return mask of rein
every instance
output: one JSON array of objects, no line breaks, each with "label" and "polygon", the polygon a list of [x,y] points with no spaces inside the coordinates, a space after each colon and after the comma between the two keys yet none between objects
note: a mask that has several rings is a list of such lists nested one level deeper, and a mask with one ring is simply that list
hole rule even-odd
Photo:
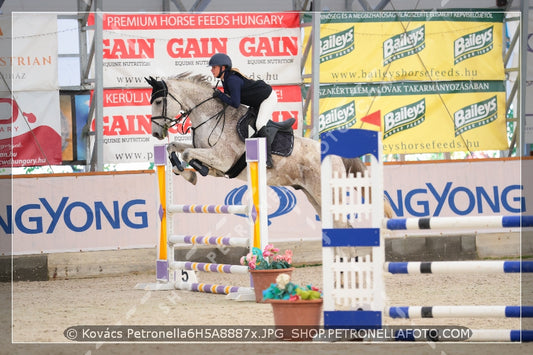
[{"label": "rein", "polygon": [[[169,96],[180,105],[184,109],[184,105],[173,95],[168,91],[168,87],[164,81],[161,81],[164,87],[160,90],[152,93],[152,96],[162,91],[163,103],[163,109],[161,115],[151,117],[151,122],[154,123],[163,129],[168,131],[168,129],[178,124],[182,120],[187,119],[194,109],[215,98],[210,97],[202,101],[187,111],[181,111],[179,118],[171,118],[167,116],[167,96]],[[208,144],[210,148],[217,144],[221,137],[225,124],[225,112],[227,107],[224,103],[223,109],[207,119],[195,127],[191,126],[193,147],[196,148],[195,139],[195,131],[202,126],[211,120],[216,118],[216,123],[208,137]],[[221,121],[222,119],[222,130],[220,135],[214,144],[210,144],[211,137]],[[157,123],[158,119],[164,119],[164,124]]]}]

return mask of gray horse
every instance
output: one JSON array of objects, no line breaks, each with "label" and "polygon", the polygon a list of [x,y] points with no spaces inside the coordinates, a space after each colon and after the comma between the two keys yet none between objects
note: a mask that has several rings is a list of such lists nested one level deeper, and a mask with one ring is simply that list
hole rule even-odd
[{"label": "gray horse", "polygon": [[[153,89],[151,98],[152,112],[152,136],[162,140],[168,135],[168,129],[187,117],[190,118],[193,145],[176,142],[170,143],[167,148],[169,154],[180,153],[182,159],[201,171],[203,175],[207,174],[218,177],[227,176],[229,171],[235,172],[235,167],[245,151],[245,146],[237,130],[237,122],[247,113],[248,108],[242,105],[237,109],[223,104],[220,100],[213,98],[213,89],[206,76],[185,73],[164,80],[146,79]],[[288,156],[273,155],[274,168],[267,170],[268,186],[289,186],[303,191],[318,215],[321,216],[320,142],[311,139],[294,136],[292,153]],[[353,173],[367,169],[359,159],[344,159],[334,156],[332,162],[332,169],[346,175],[347,169]],[[173,170],[175,174],[179,174],[194,185],[197,180],[196,171],[179,168],[179,158]],[[237,173],[236,178],[247,181],[247,173],[245,169]],[[386,204],[386,215],[391,216],[392,209]]]}]

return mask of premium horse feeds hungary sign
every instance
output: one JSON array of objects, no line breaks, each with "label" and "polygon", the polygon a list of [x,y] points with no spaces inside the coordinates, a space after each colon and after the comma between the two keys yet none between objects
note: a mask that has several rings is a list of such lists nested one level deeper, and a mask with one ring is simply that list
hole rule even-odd
[{"label": "premium horse feeds hungary sign", "polygon": [[262,79],[273,85],[297,84],[301,82],[300,62],[301,54],[299,14],[294,12],[285,13],[216,13],[194,14],[183,13],[163,14],[121,14],[107,13],[103,15],[104,45],[103,50],[105,87],[146,87],[144,77],[170,76],[186,71],[211,76],[207,65],[210,57],[217,52],[227,53],[232,59],[234,67],[254,79]]}]

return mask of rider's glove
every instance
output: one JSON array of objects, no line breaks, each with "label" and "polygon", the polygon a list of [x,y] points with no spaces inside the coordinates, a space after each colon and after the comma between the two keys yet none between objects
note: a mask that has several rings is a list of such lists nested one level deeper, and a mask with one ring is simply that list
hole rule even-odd
[{"label": "rider's glove", "polygon": [[213,96],[215,98],[222,98],[220,97],[224,94],[218,89],[214,89]]}]

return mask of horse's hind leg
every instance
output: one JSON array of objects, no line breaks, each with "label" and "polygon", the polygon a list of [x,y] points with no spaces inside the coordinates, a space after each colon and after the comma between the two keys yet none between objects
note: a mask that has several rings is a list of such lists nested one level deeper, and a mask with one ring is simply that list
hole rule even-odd
[{"label": "horse's hind leg", "polygon": [[313,195],[310,193],[304,188],[299,187],[295,189],[297,189],[301,190],[306,196],[308,200],[315,210],[315,211],[318,216],[320,220],[321,218],[321,206],[319,202],[317,202]]}]

